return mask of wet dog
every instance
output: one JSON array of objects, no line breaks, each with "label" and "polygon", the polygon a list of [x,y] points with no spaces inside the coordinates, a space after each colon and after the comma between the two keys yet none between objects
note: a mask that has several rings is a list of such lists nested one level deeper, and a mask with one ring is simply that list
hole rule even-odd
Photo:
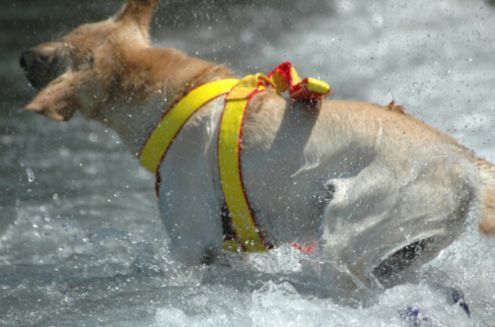
[{"label": "wet dog", "polygon": [[[306,110],[269,89],[256,95],[247,107],[242,136],[242,166],[244,187],[259,227],[267,239],[274,245],[290,242],[304,243],[316,239],[322,257],[337,264],[353,276],[353,280],[365,284],[377,278],[385,283],[399,272],[411,271],[434,257],[463,231],[467,215],[471,212],[479,214],[480,230],[487,234],[495,234],[495,166],[481,159],[449,137],[405,113],[401,107],[393,104],[383,106],[357,101],[323,101],[319,110]],[[138,155],[151,132],[165,112],[191,90],[208,82],[231,77],[232,73],[223,66],[188,56],[176,50],[151,47],[148,30],[153,12],[160,0],[130,0],[115,16],[102,22],[82,25],[57,41],[41,44],[22,53],[20,63],[31,83],[40,92],[25,108],[58,121],[66,121],[77,111],[116,130],[134,154]],[[222,251],[224,231],[222,220],[223,197],[219,178],[216,143],[224,102],[223,97],[205,104],[186,124],[176,138],[160,168],[162,179],[159,191],[160,212],[171,239],[171,252],[182,261],[193,265],[208,261]]]}]

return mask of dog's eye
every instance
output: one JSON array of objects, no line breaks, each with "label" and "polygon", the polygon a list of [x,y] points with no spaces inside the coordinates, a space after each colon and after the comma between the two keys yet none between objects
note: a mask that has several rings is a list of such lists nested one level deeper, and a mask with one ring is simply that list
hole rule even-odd
[{"label": "dog's eye", "polygon": [[410,244],[404,247],[391,255],[386,259],[378,266],[373,270],[373,274],[380,280],[385,281],[409,267],[424,254],[434,241],[432,238],[427,238]]},{"label": "dog's eye", "polygon": [[71,58],[71,66],[73,70],[81,71],[79,70],[81,70],[93,68],[94,64],[94,58],[91,56],[88,56],[80,58],[76,57]]},{"label": "dog's eye", "polygon": [[89,55],[86,59],[86,64],[91,67],[95,66],[94,65],[94,57],[93,55]]},{"label": "dog's eye", "polygon": [[94,66],[94,58],[92,54],[83,54],[79,53],[79,56],[76,56],[73,60],[73,69],[80,70],[91,68]]},{"label": "dog's eye", "polygon": [[84,49],[71,45],[67,43],[64,43],[64,54],[66,59],[70,64],[71,68],[74,70],[81,70],[94,67],[94,58],[93,53]]}]

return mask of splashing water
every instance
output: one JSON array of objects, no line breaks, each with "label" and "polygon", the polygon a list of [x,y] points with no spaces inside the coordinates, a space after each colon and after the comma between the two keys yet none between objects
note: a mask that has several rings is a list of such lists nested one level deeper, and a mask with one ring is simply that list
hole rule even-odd
[{"label": "splashing water", "polygon": [[[364,326],[495,326],[495,242],[478,234],[475,213],[467,220],[465,233],[420,271],[421,281],[416,284],[404,284],[382,291],[362,306],[332,295],[331,281],[323,285],[317,257],[304,255],[286,245],[267,254],[252,254],[243,259],[229,254],[229,266],[186,268],[173,261],[167,249],[168,238],[158,217],[152,177],[142,170],[112,132],[79,117],[64,125],[49,122],[39,117],[13,110],[29,97],[25,81],[16,67],[17,50],[0,59],[1,76],[14,76],[14,84],[5,83],[4,94],[0,114],[0,261],[0,326],[13,326]],[[156,19],[158,36],[156,44],[181,48],[189,53],[228,63],[240,72],[263,71],[287,59],[292,60],[302,73],[330,81],[336,98],[358,98],[385,104],[393,99],[406,105],[410,113],[449,133],[487,159],[495,160],[492,143],[495,105],[494,89],[495,11],[484,1],[382,1],[370,3],[356,0],[279,2],[272,4],[216,1],[217,7],[196,10],[197,20],[186,21],[193,2],[164,4]],[[449,285],[463,293],[471,315],[467,315],[461,300],[435,284]],[[164,11],[187,7],[181,17]],[[24,19],[37,16],[36,12],[24,10]],[[60,31],[51,26],[44,37]],[[179,22],[170,26],[170,17]],[[74,10],[63,7],[60,12]]]}]

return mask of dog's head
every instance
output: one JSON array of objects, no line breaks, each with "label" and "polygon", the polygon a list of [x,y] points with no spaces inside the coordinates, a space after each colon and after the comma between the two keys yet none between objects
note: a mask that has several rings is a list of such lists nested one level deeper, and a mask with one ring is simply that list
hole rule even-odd
[{"label": "dog's head", "polygon": [[152,13],[160,0],[129,0],[115,16],[101,22],[81,25],[59,40],[41,44],[22,52],[20,59],[20,64],[30,82],[39,92],[32,102],[25,106],[27,110],[39,113],[58,121],[68,120],[77,109],[91,115],[110,93],[110,89],[118,82],[118,70],[122,68],[123,64],[119,65],[125,52],[129,49],[138,49],[149,46],[149,29]]}]

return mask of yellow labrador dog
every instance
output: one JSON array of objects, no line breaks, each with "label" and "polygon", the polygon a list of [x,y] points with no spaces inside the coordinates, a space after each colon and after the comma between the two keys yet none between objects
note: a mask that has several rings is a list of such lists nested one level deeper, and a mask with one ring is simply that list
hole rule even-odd
[{"label": "yellow labrador dog", "polygon": [[[245,191],[264,237],[274,246],[288,242],[306,243],[317,238],[320,255],[342,266],[360,281],[366,281],[375,276],[387,276],[416,267],[434,257],[463,231],[467,215],[472,212],[479,216],[480,230],[487,234],[495,234],[495,168],[444,134],[406,114],[399,105],[382,106],[358,101],[322,101],[320,110],[306,110],[269,89],[254,96],[246,110],[242,140],[242,172]],[[42,44],[22,52],[20,63],[32,85],[40,91],[26,109],[59,121],[66,121],[77,111],[116,130],[134,154],[138,155],[147,139],[165,113],[187,93],[205,83],[231,77],[232,73],[223,66],[192,57],[173,49],[151,47],[148,30],[153,12],[160,0],[129,0],[116,15],[102,22],[82,25],[57,41]],[[214,258],[223,248],[224,225],[222,219],[223,196],[218,172],[217,141],[220,118],[224,109],[224,97],[219,97],[205,105],[190,118],[177,136],[159,170],[162,180],[159,191],[160,212],[171,239],[171,251],[179,259],[190,264],[198,264]]]}]

